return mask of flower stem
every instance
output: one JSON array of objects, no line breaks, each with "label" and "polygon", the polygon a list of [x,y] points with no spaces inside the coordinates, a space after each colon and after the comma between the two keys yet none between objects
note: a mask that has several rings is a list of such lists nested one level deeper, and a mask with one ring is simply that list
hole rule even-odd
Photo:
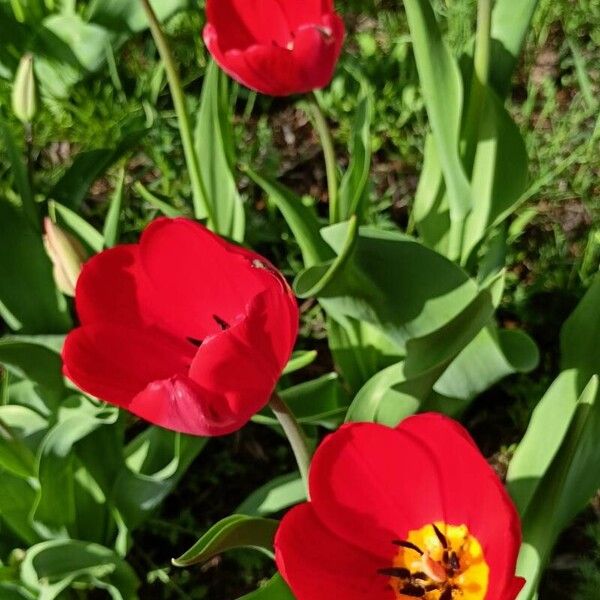
[{"label": "flower stem", "polygon": [[337,169],[335,153],[334,147],[330,130],[316,95],[313,91],[311,95],[310,108],[313,117],[315,129],[316,129],[320,139],[325,161],[328,191],[330,222],[335,223],[339,217],[338,212],[338,198]]},{"label": "flower stem", "polygon": [[284,401],[274,392],[270,400],[270,407],[278,420],[289,442],[296,459],[300,473],[305,484],[308,493],[308,472],[311,459],[311,454],[305,434],[300,425],[291,411]]},{"label": "flower stem", "polygon": [[464,132],[465,148],[465,158],[464,163],[468,173],[471,173],[477,144],[478,132],[482,109],[484,105],[489,75],[491,43],[491,21],[493,0],[478,0],[477,25],[474,54],[472,78]]},{"label": "flower stem", "polygon": [[169,45],[154,11],[148,0],[140,0],[148,19],[152,35],[164,65],[178,121],[179,129],[192,189],[195,218],[207,217],[209,227],[214,225],[214,216],[207,197],[201,174],[197,155],[194,146],[188,110],[181,80]]}]

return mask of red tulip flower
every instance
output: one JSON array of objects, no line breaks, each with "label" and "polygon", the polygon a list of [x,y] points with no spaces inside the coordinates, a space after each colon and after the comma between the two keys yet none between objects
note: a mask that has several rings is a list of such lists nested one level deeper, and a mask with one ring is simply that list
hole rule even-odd
[{"label": "red tulip flower", "polygon": [[252,89],[268,95],[281,96],[307,92],[326,86],[331,80],[342,47],[345,30],[342,19],[335,13],[332,0],[206,0],[207,23],[203,32],[204,40],[210,53],[221,68],[238,82]]},{"label": "red tulip flower", "polygon": [[452,420],[437,414],[424,414],[406,419],[395,429],[372,423],[348,424],[329,436],[317,450],[310,469],[309,484],[311,501],[293,508],[284,518],[275,539],[276,559],[279,570],[298,600],[323,600],[331,598],[350,600],[514,600],[525,581],[514,576],[521,539],[519,519],[512,503],[500,481],[463,428]]},{"label": "red tulip flower", "polygon": [[280,273],[266,260],[255,253],[227,242],[192,220],[160,218],[151,223],[143,233],[139,244],[121,245],[98,254],[85,264],[76,286],[76,306],[81,325],[67,336],[63,351],[64,373],[81,389],[101,399],[124,408],[148,421],[172,430],[199,435],[223,435],[238,429],[266,404],[291,353],[298,330],[298,309],[290,289]]}]

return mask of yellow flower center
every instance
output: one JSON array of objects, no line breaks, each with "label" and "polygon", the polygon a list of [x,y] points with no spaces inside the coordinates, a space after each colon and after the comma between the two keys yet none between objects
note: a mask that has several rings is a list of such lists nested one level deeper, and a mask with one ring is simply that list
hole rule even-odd
[{"label": "yellow flower center", "polygon": [[471,534],[465,525],[454,526],[439,521],[410,531],[406,540],[399,540],[392,542],[401,548],[394,559],[392,567],[380,569],[379,573],[390,576],[390,584],[396,595],[397,600],[410,600],[416,598],[427,600],[483,600],[487,594],[489,579],[489,568],[479,541]]}]

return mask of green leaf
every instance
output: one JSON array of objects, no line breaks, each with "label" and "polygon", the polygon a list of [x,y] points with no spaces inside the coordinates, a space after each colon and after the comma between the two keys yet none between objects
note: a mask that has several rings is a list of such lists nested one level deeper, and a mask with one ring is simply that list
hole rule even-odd
[{"label": "green leaf", "polygon": [[[395,231],[386,231],[373,227],[360,227],[351,260],[345,262],[345,268],[339,269],[319,293],[319,301],[326,300],[327,311],[336,319],[340,315],[371,323],[379,328],[403,351],[407,340],[413,337],[419,337],[436,330],[458,314],[477,294],[477,286],[460,267],[410,237]],[[322,235],[337,254],[342,252],[348,236],[349,223],[341,223],[322,229]],[[318,265],[300,273],[299,280],[310,280],[315,273],[314,280],[323,270],[323,265]]]},{"label": "green leaf", "polygon": [[58,98],[66,98],[71,87],[90,73],[96,71],[105,61],[105,50],[110,41],[110,34],[106,29],[86,22],[77,14],[53,14],[44,19],[42,26],[36,30],[37,35],[34,41],[36,58],[35,63],[35,73],[45,93]]},{"label": "green leaf", "polygon": [[140,197],[152,206],[156,208],[164,215],[168,217],[173,218],[181,216],[185,216],[182,211],[172,206],[145,188],[140,182],[136,182],[133,187]]},{"label": "green leaf", "polygon": [[298,371],[313,363],[317,356],[317,352],[313,349],[308,351],[295,351],[284,369],[282,374],[285,375]]},{"label": "green leaf", "polygon": [[[337,373],[330,373],[313,380],[309,380],[280,391],[280,395],[299,422],[305,424],[320,425],[332,429],[336,427],[342,421],[348,405],[349,399],[340,383]],[[253,417],[253,421],[271,425],[278,425],[277,419],[272,416],[272,412],[268,408]]]},{"label": "green leaf", "polygon": [[372,421],[394,426],[407,416],[414,413],[426,402],[436,382],[454,358],[466,347],[488,322],[493,313],[492,295],[489,289],[484,289],[456,316],[438,329],[423,336],[410,339],[406,345],[406,359],[385,369],[373,377],[363,386],[354,399],[347,414],[347,421]]},{"label": "green leaf", "polygon": [[294,283],[294,288],[297,295],[301,297],[305,297],[318,296],[323,289],[327,286],[346,265],[351,258],[357,240],[358,226],[358,220],[356,215],[352,215],[347,223],[346,234],[343,245],[336,257],[332,260],[320,265],[305,270],[299,274]]},{"label": "green leaf", "polygon": [[238,599],[239,600],[294,600],[294,596],[287,585],[283,580],[279,574],[276,574],[269,582],[257,590]]},{"label": "green leaf", "polygon": [[149,131],[142,122],[133,118],[123,126],[124,132],[121,138],[117,140],[114,147],[84,151],[76,155],[71,165],[62,176],[48,195],[49,199],[54,200],[71,209],[77,210],[86,196],[93,182],[106,172],[108,168],[135,147]]},{"label": "green leaf", "polygon": [[251,494],[236,508],[235,513],[256,517],[263,517],[283,510],[306,500],[306,487],[298,473],[285,474],[274,479],[257,489]]},{"label": "green leaf", "polygon": [[61,405],[57,423],[48,432],[41,443],[38,452],[38,476],[40,487],[33,514],[34,520],[53,531],[60,531],[75,524],[77,513],[75,498],[75,472],[77,465],[73,451],[74,446],[82,439],[103,425],[115,423],[119,412],[112,407],[100,406],[81,396],[73,396]]},{"label": "green leaf", "polygon": [[0,583],[0,595],[3,600],[35,600],[34,596],[24,588],[20,587],[15,584],[9,583]]},{"label": "green leaf", "polygon": [[0,469],[22,478],[34,477],[37,475],[35,451],[40,440],[48,426],[47,420],[29,407],[7,404],[0,406]]},{"label": "green leaf", "polygon": [[104,243],[105,247],[112,247],[117,244],[119,236],[119,223],[125,192],[125,168],[123,167],[120,171],[115,189],[113,193],[109,208],[104,225],[103,232]]},{"label": "green leaf", "polygon": [[113,551],[101,545],[75,540],[53,540],[38,544],[28,549],[21,567],[21,578],[24,584],[39,594],[39,600],[53,600],[59,597],[61,593],[76,583],[81,587],[105,589],[113,600],[136,600],[139,581],[133,569]]},{"label": "green leaf", "polygon": [[207,438],[189,436],[155,427],[150,427],[131,442],[126,449],[126,464],[116,476],[111,494],[115,506],[129,529],[136,527],[155,510],[176,485],[194,459],[206,445]]},{"label": "green leaf", "polygon": [[513,72],[519,58],[523,44],[529,30],[530,23],[539,0],[521,0],[517,3],[512,0],[495,0],[492,16],[491,34],[492,44],[490,62],[490,78],[493,86],[500,97],[505,97],[509,91]]},{"label": "green leaf", "polygon": [[25,333],[61,333],[70,328],[71,322],[64,299],[57,291],[54,282],[51,263],[44,249],[41,236],[30,225],[21,212],[7,202],[0,199],[0,274],[0,315],[12,329]]},{"label": "green leaf", "polygon": [[61,221],[65,225],[81,240],[92,250],[97,253],[101,251],[104,247],[104,239],[102,234],[98,231],[84,219],[71,209],[56,202],[50,201],[50,210],[55,212],[59,217]]},{"label": "green leaf", "polygon": [[449,256],[453,258],[458,257],[462,230],[462,222],[472,207],[471,188],[459,154],[460,129],[463,104],[463,88],[459,67],[443,40],[429,0],[404,0],[419,77],[440,165],[443,174],[448,195],[451,221]]},{"label": "green leaf", "polygon": [[578,383],[580,392],[594,374],[600,374],[600,356],[598,352],[598,341],[600,337],[600,274],[596,274],[590,287],[574,311],[563,325],[560,338],[561,346],[561,369],[569,369],[574,368],[578,369]]},{"label": "green leaf", "polygon": [[[105,27],[111,31],[130,34],[140,32],[148,27],[148,21],[142,6],[138,0],[92,0],[87,10],[87,19]],[[189,6],[189,0],[150,0],[159,21],[163,22],[179,11]]]},{"label": "green leaf", "polygon": [[492,90],[488,88],[481,112],[478,131],[479,137],[476,150],[471,183],[476,198],[472,210],[466,218],[462,252],[462,262],[466,263],[471,253],[481,241],[490,228],[497,225],[514,211],[520,202],[526,190],[528,178],[528,160],[524,140],[519,130],[499,99]]},{"label": "green leaf", "polygon": [[520,556],[517,570],[518,574],[527,577],[527,583],[519,598],[528,599],[535,593],[542,571],[551,555],[551,551],[560,533],[584,507],[600,487],[600,447],[597,442],[600,435],[600,406],[598,377],[594,376],[579,396],[577,389],[577,374],[575,370],[563,371],[550,388],[536,409],[526,433],[511,463],[508,475],[509,489],[522,513],[524,549]]},{"label": "green leaf", "polygon": [[40,231],[40,222],[39,213],[31,186],[29,176],[22,152],[12,134],[8,122],[0,111],[0,137],[6,150],[13,175],[16,188],[21,200],[24,215],[28,218],[31,227],[36,231]]},{"label": "green leaf", "polygon": [[443,255],[447,255],[448,251],[450,224],[450,217],[442,172],[438,158],[438,153],[433,135],[430,133],[426,136],[423,161],[423,166],[415,196],[412,215],[420,235],[425,243],[431,248],[436,250]]},{"label": "green leaf", "polygon": [[299,245],[302,254],[305,267],[309,267],[328,260],[332,257],[332,252],[319,234],[320,225],[314,210],[303,204],[301,199],[290,190],[277,182],[255,172],[249,166],[244,166],[243,170],[257,185],[261,187],[281,212]]},{"label": "green leaf", "polygon": [[524,332],[516,330],[498,330],[495,325],[489,324],[472,340],[453,361],[434,386],[434,390],[441,395],[457,400],[461,400],[461,408],[465,406],[479,394],[508,375],[518,372],[526,373],[532,371],[539,363],[539,354],[536,344]]},{"label": "green leaf", "polygon": [[39,533],[32,528],[30,517],[31,509],[35,500],[36,492],[33,487],[33,480],[27,480],[7,472],[0,470],[0,504],[0,518],[2,525],[6,527],[27,545],[35,544],[41,539]]},{"label": "green leaf", "polygon": [[403,352],[387,336],[382,330],[366,322],[355,319],[336,313],[335,306],[329,307],[328,301],[321,298],[320,303],[328,314],[327,327],[329,346],[336,366],[336,370],[341,373],[345,384],[354,395],[370,378],[383,369],[398,362],[403,357]]},{"label": "green leaf", "polygon": [[208,201],[211,205],[215,228],[217,233],[240,242],[244,240],[245,222],[244,208],[233,173],[229,155],[227,149],[233,147],[232,135],[228,106],[229,82],[227,77],[212,60],[205,74],[195,132],[195,147]]},{"label": "green leaf", "polygon": [[235,548],[254,548],[271,553],[273,548],[273,539],[278,526],[278,521],[256,517],[250,517],[242,515],[232,515],[215,524],[187,551],[183,555],[172,561],[175,566],[184,567],[204,562],[217,555]]},{"label": "green leaf", "polygon": [[29,379],[51,393],[57,399],[63,396],[66,390],[62,375],[62,360],[58,353],[41,344],[14,336],[16,337],[5,337],[0,339],[0,362],[12,373],[21,379]]},{"label": "green leaf", "polygon": [[339,214],[335,216],[335,222],[344,221],[356,214],[362,222],[361,216],[367,192],[371,162],[371,125],[374,109],[374,103],[373,90],[359,71],[352,70],[352,74],[359,80],[360,89],[353,128],[353,135],[350,146],[350,163],[340,182],[338,203]]}]

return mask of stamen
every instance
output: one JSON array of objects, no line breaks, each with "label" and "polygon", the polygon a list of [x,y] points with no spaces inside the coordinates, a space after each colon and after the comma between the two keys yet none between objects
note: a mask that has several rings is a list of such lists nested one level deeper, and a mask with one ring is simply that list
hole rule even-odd
[{"label": "stamen", "polygon": [[432,526],[437,537],[441,544],[444,549],[448,549],[448,544],[446,536],[442,533],[435,523],[433,523]]},{"label": "stamen", "polygon": [[404,540],[393,540],[392,542],[393,544],[404,548],[413,550],[421,555],[423,554],[423,551],[416,545],[411,542]]},{"label": "stamen", "polygon": [[213,318],[222,330],[227,330],[230,326],[227,322],[218,316],[213,314],[212,316]]},{"label": "stamen", "polygon": [[441,595],[439,600],[452,600],[453,593],[451,587],[447,587],[443,592]]},{"label": "stamen", "polygon": [[426,592],[424,588],[420,586],[413,584],[408,584],[400,589],[400,593],[408,596],[415,597],[423,597]]},{"label": "stamen", "polygon": [[449,557],[449,564],[451,568],[455,571],[458,571],[460,568],[460,563],[459,559],[457,555],[454,551],[451,551]]},{"label": "stamen", "polygon": [[403,579],[409,579],[411,576],[410,570],[406,568],[398,567],[390,567],[388,568],[384,568],[378,569],[378,573],[382,575]]}]

